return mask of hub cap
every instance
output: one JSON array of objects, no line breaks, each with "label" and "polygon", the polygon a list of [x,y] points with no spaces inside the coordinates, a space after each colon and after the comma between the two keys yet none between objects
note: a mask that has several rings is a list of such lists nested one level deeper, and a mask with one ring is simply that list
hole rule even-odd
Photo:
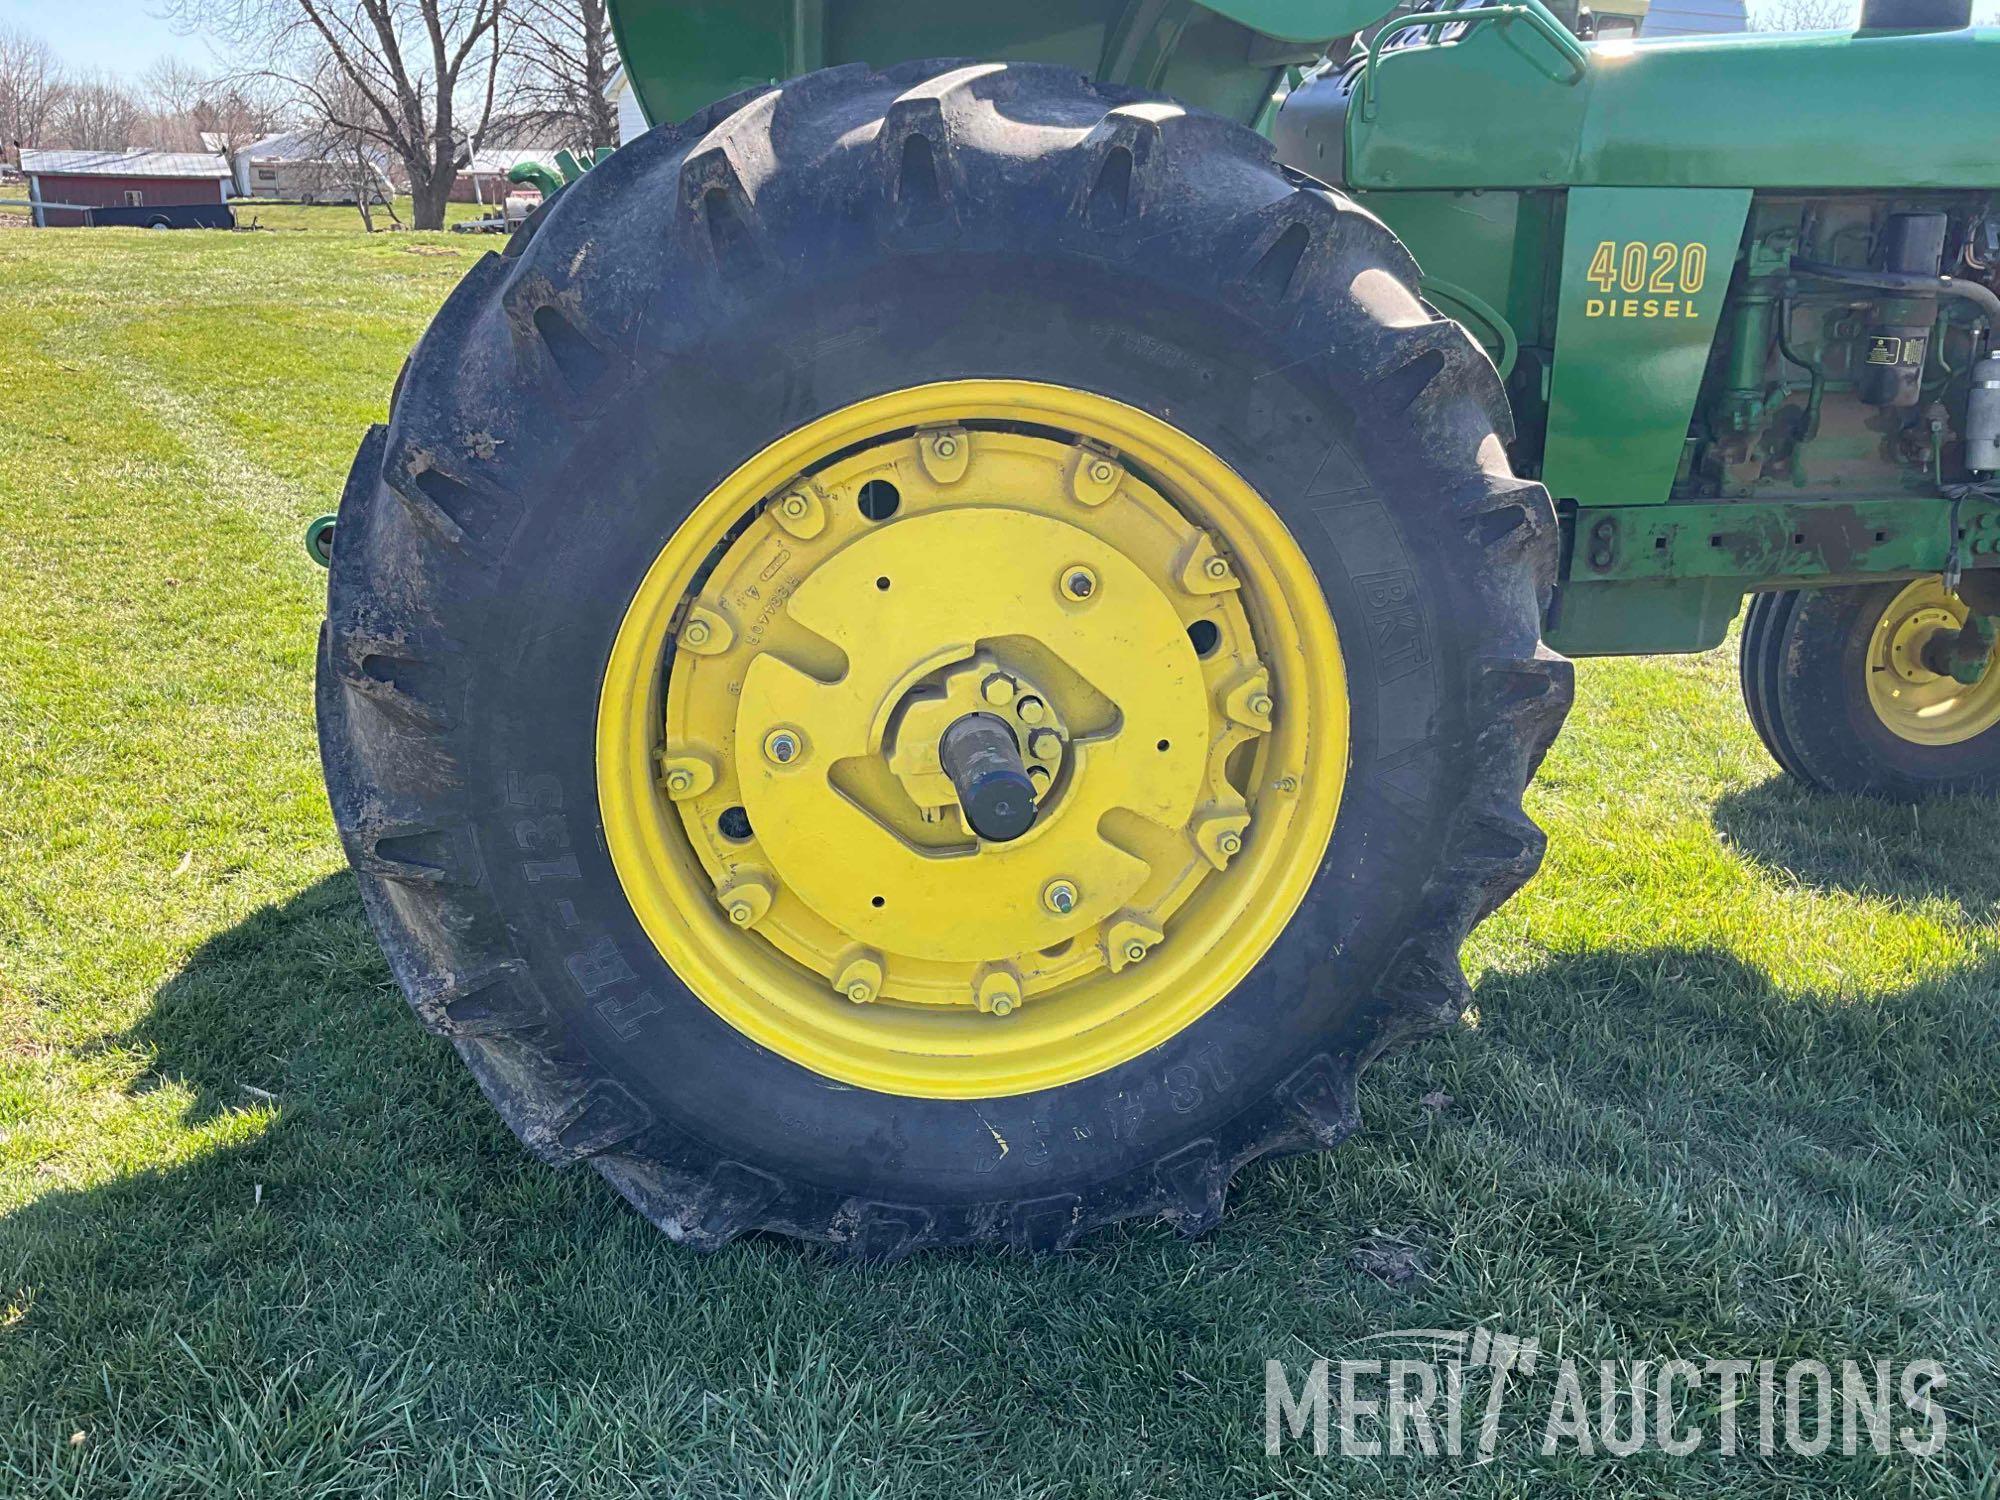
[{"label": "hub cap", "polygon": [[1967,685],[1926,665],[1926,646],[1939,631],[1956,631],[1965,625],[1969,612],[1963,603],[1946,592],[1939,578],[1914,580],[1893,599],[1878,622],[1871,638],[1866,677],[1870,701],[1883,724],[1900,738],[1922,745],[1943,746],[1967,741],[2000,723],[2000,672],[1991,658],[1976,682]]},{"label": "hub cap", "polygon": [[907,390],[848,408],[774,444],[708,497],[658,558],[634,600],[609,662],[598,729],[601,799],[609,848],[635,912],[675,971],[713,1011],[767,1047],[838,1080],[907,1094],[974,1097],[1052,1086],[1117,1064],[1172,1036],[1228,992],[1283,929],[1310,884],[1330,833],[1346,763],[1345,679],[1331,620],[1310,568],[1270,508],[1213,454],[1158,419],[1089,394],[1018,382],[966,382]]}]

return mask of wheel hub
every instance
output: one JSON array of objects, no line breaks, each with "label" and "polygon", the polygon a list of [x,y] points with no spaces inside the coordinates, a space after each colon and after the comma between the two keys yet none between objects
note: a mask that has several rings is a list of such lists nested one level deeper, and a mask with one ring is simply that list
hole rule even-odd
[{"label": "wheel hub", "polygon": [[1945,654],[1936,649],[1966,629],[1970,611],[1934,577],[1914,581],[1893,599],[1877,624],[1870,645],[1866,682],[1870,701],[1884,725],[1905,741],[1935,746],[1959,743],[2000,724],[2000,671],[1994,667],[2000,648],[1990,651],[1985,661],[1955,675],[1938,669]]},{"label": "wheel hub", "polygon": [[[1122,495],[1086,502],[1068,478],[1096,455],[1046,438],[959,428],[892,440],[816,476],[746,528],[688,606],[688,620],[750,621],[722,652],[711,637],[677,657],[669,678],[669,744],[733,772],[679,806],[691,833],[703,833],[733,798],[746,811],[758,848],[728,866],[723,887],[751,881],[771,897],[750,926],[852,999],[977,1007],[996,984],[1025,1002],[1096,969],[1122,970],[1166,938],[1170,916],[1207,874],[1225,867],[1251,831],[1251,812],[1225,769],[1233,751],[1269,730],[1269,718],[1210,690],[1216,673],[1269,692],[1231,570],[1207,536],[1141,482],[1125,475]],[[949,752],[976,733],[1018,767],[1027,815],[998,793],[982,819]],[[1205,664],[1188,634],[1187,614],[1217,615],[1229,627]],[[871,487],[879,509],[893,489],[894,510],[876,519],[859,497]],[[863,998],[842,978],[857,969],[874,977]],[[981,828],[1004,805],[1019,826]],[[1177,563],[1198,551],[1204,560],[1190,581]],[[822,523],[806,535],[794,524],[803,509]],[[1042,898],[1052,886],[1071,893],[1060,905]]]}]

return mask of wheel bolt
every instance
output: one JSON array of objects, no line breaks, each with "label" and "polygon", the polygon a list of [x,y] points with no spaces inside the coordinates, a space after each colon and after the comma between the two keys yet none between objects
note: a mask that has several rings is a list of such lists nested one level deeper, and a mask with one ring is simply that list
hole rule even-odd
[{"label": "wheel bolt", "polygon": [[1241,851],[1242,843],[1240,836],[1235,833],[1231,832],[1222,834],[1217,841],[1217,846],[1221,853],[1227,856],[1233,856]]},{"label": "wheel bolt", "polygon": [[1107,462],[1100,460],[1092,464],[1089,473],[1092,480],[1097,483],[1102,484],[1109,483],[1115,476],[1115,469]]},{"label": "wheel bolt", "polygon": [[787,497],[783,502],[783,513],[789,517],[796,519],[802,518],[806,515],[808,507],[804,497],[796,493]]},{"label": "wheel bolt", "polygon": [[1041,722],[1045,713],[1045,706],[1041,699],[1033,696],[1028,696],[1020,699],[1016,707],[1016,713],[1023,722],[1033,725]]},{"label": "wheel bolt", "polygon": [[733,924],[739,926],[748,926],[753,920],[755,913],[753,906],[747,902],[738,901],[728,907],[728,916]]},{"label": "wheel bolt", "polygon": [[935,451],[941,458],[950,458],[956,455],[958,445],[955,438],[948,435],[938,436],[935,442]]},{"label": "wheel bolt", "polygon": [[1043,891],[1043,903],[1050,911],[1060,916],[1067,915],[1074,910],[1078,900],[1078,890],[1071,881],[1058,879],[1049,883]]},{"label": "wheel bolt", "polygon": [[1051,775],[1047,768],[1039,765],[1035,765],[1027,768],[1028,777],[1035,790],[1037,797],[1046,792],[1051,782]]},{"label": "wheel bolt", "polygon": [[766,736],[763,747],[767,758],[776,764],[785,765],[794,761],[802,751],[801,741],[796,732],[788,729],[775,729]]},{"label": "wheel bolt", "polygon": [[1001,994],[994,997],[991,1002],[991,1013],[997,1016],[1004,1016],[1010,1014],[1015,1007],[1015,1002],[1009,995]]},{"label": "wheel bolt", "polygon": [[846,997],[852,1002],[857,1004],[871,1002],[875,997],[875,991],[867,982],[858,980],[849,985],[846,991]]},{"label": "wheel bolt", "polygon": [[1210,557],[1206,563],[1204,571],[1209,578],[1218,580],[1226,578],[1230,571],[1230,566],[1227,560],[1220,556]]},{"label": "wheel bolt", "polygon": [[1087,567],[1075,566],[1065,572],[1061,582],[1061,591],[1065,597],[1075,601],[1083,601],[1093,596],[1096,590],[1097,582],[1095,574]]},{"label": "wheel bolt", "polygon": [[1012,679],[1001,673],[995,673],[988,676],[982,684],[982,696],[985,702],[994,706],[1004,706],[1013,700],[1016,690],[1015,684]]},{"label": "wheel bolt", "polygon": [[1135,941],[1127,945],[1125,952],[1125,956],[1128,962],[1137,962],[1142,960],[1146,955],[1148,951],[1144,944]]},{"label": "wheel bolt", "polygon": [[1270,695],[1263,693],[1252,694],[1247,702],[1247,706],[1252,713],[1262,716],[1270,715],[1274,706],[1273,700]]},{"label": "wheel bolt", "polygon": [[1059,756],[1061,749],[1061,738],[1055,731],[1050,729],[1036,730],[1029,738],[1029,752],[1036,760],[1054,760]]},{"label": "wheel bolt", "polygon": [[694,779],[690,772],[683,770],[677,770],[669,773],[666,782],[667,790],[674,794],[685,794],[693,789]]},{"label": "wheel bolt", "polygon": [[681,638],[686,644],[697,647],[707,643],[711,635],[711,629],[705,621],[694,620],[687,623],[681,631]]}]

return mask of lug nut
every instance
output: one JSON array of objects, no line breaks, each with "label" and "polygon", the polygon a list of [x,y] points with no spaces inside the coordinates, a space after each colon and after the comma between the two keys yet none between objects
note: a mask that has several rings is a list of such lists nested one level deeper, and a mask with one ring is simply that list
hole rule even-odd
[{"label": "lug nut", "polygon": [[797,733],[789,729],[775,729],[766,736],[763,747],[766,757],[775,764],[784,765],[793,763],[802,752],[802,742]]},{"label": "lug nut", "polygon": [[1066,570],[1061,582],[1061,591],[1065,597],[1079,602],[1093,597],[1097,586],[1096,576],[1090,569],[1079,565]]},{"label": "lug nut", "polygon": [[1204,571],[1209,578],[1219,580],[1228,577],[1230,572],[1230,566],[1227,560],[1220,556],[1214,556],[1207,560]]},{"label": "lug nut", "polygon": [[732,923],[738,926],[749,926],[755,915],[755,909],[749,902],[739,901],[730,905],[727,913]]},{"label": "lug nut", "polygon": [[1144,944],[1135,941],[1128,944],[1125,950],[1125,956],[1128,962],[1139,962],[1145,957],[1148,950]]},{"label": "lug nut", "polygon": [[1049,883],[1043,891],[1043,903],[1050,911],[1060,916],[1067,915],[1074,910],[1078,900],[1078,892],[1076,886],[1068,880],[1056,880]]},{"label": "lug nut", "polygon": [[1240,852],[1242,847],[1242,841],[1239,835],[1233,832],[1225,832],[1217,840],[1217,849],[1226,856],[1233,856]]},{"label": "lug nut", "polygon": [[694,620],[687,623],[681,631],[681,640],[690,646],[702,646],[710,640],[711,630],[708,624],[701,620]]},{"label": "lug nut", "polygon": [[941,435],[935,441],[934,447],[937,454],[943,458],[950,458],[956,455],[958,445],[954,437],[947,435]]},{"label": "lug nut", "polygon": [[994,706],[1004,706],[1013,701],[1016,691],[1016,686],[1012,679],[1001,673],[995,673],[988,676],[982,684],[982,696],[985,702]]},{"label": "lug nut", "polygon": [[1027,774],[1038,798],[1047,791],[1052,779],[1048,769],[1039,765],[1034,765],[1027,768]]},{"label": "lug nut", "polygon": [[1274,707],[1273,699],[1267,693],[1258,693],[1252,695],[1247,701],[1247,706],[1252,713],[1262,716],[1270,715]]},{"label": "lug nut", "polygon": [[796,519],[801,519],[807,514],[808,506],[805,498],[801,495],[795,493],[786,497],[782,504],[783,512],[786,516]]},{"label": "lug nut", "polygon": [[1099,460],[1092,464],[1089,471],[1090,477],[1095,483],[1104,484],[1111,482],[1115,475],[1115,471],[1110,463]]},{"label": "lug nut", "polygon": [[1042,700],[1033,696],[1021,697],[1016,707],[1016,714],[1022,721],[1031,725],[1041,723],[1045,715],[1045,706]]},{"label": "lug nut", "polygon": [[1041,729],[1033,732],[1029,739],[1030,754],[1037,760],[1054,760],[1060,755],[1062,742],[1059,735],[1052,729]]},{"label": "lug nut", "polygon": [[674,794],[685,794],[693,789],[694,779],[691,773],[685,770],[676,770],[668,774],[666,781],[667,790]]}]

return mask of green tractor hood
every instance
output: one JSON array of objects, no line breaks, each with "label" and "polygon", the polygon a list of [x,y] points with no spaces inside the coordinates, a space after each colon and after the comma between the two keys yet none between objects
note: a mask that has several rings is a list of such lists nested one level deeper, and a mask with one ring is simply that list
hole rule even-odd
[{"label": "green tractor hood", "polygon": [[[1873,188],[1890,181],[1916,188],[1984,188],[1994,181],[1993,143],[2000,135],[2000,30],[1747,35],[1588,44],[1586,66],[1577,67],[1543,29],[1514,18],[1482,22],[1455,40],[1383,49],[1368,69],[1315,79],[1286,105],[1319,117],[1318,132],[1345,129],[1345,182],[1358,189],[1529,189],[1554,186],[1753,187],[1763,190]],[[1319,160],[1337,156],[1338,143],[1320,140]],[[1329,111],[1325,95],[1352,93]]]}]

